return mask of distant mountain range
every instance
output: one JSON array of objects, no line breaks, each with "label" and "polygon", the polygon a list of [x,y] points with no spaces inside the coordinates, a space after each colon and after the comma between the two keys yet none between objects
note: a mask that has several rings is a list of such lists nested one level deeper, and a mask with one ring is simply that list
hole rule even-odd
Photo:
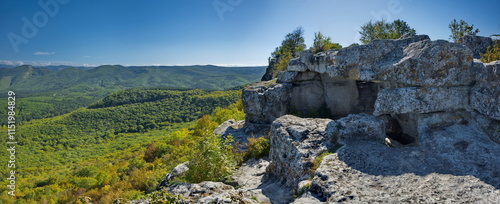
[{"label": "distant mountain range", "polygon": [[260,80],[265,71],[265,67],[224,67],[208,65],[200,66],[142,66],[126,67],[118,65],[105,65],[94,68],[83,67],[52,66],[39,68],[27,65],[11,68],[0,68],[0,92],[4,92],[10,90],[14,90],[26,93],[51,92],[53,91],[62,92],[90,92],[104,89],[108,90],[110,89],[121,90],[129,88],[142,87],[153,87],[157,86],[181,88],[195,88],[221,90],[249,83]]},{"label": "distant mountain range", "polygon": [[[62,65],[51,65],[49,66],[33,66],[31,67],[38,68],[43,68],[55,71],[59,71],[68,68],[75,68],[83,70],[86,70],[96,68],[95,66],[80,66]],[[14,68],[20,66],[18,65],[14,65],[0,64],[0,68]]]}]

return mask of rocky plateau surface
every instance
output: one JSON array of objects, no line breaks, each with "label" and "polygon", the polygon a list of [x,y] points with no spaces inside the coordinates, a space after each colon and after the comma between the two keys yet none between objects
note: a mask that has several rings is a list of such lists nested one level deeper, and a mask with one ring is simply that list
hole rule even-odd
[{"label": "rocky plateau surface", "polygon": [[[237,189],[221,183],[208,182],[168,186],[167,191],[187,197],[190,203],[406,203],[500,203],[500,62],[482,63],[475,58],[491,44],[491,39],[477,36],[466,36],[457,43],[441,40],[431,41],[427,35],[414,35],[395,40],[376,40],[369,44],[316,53],[307,50],[300,53],[300,57],[291,60],[287,70],[278,75],[277,83],[265,82],[255,83],[243,90],[242,98],[246,117],[245,121],[229,121],[219,127],[215,133],[222,135],[232,134],[242,141],[256,133],[269,135],[271,146],[269,158],[249,161],[234,174],[241,188]],[[317,166],[320,155],[324,157]]]}]

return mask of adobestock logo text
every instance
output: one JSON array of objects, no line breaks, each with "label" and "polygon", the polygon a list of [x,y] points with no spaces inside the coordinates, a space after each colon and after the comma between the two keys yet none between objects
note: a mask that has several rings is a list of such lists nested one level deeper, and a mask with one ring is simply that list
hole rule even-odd
[{"label": "adobestock logo text", "polygon": [[10,32],[7,34],[7,38],[8,38],[13,49],[16,54],[19,52],[19,46],[22,44],[27,44],[30,39],[34,38],[37,34],[39,29],[47,25],[50,19],[56,16],[60,10],[60,6],[66,4],[71,0],[39,0],[38,3],[41,9],[33,14],[31,18],[28,18],[24,16],[21,19],[22,24],[21,28],[20,33]]}]

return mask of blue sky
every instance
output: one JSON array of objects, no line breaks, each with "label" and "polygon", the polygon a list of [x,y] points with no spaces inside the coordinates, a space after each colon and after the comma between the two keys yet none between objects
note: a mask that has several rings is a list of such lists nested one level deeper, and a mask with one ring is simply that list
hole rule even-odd
[{"label": "blue sky", "polygon": [[[453,1],[409,0],[353,0],[349,1],[329,0],[154,0],[147,1],[131,0],[110,1],[85,0],[42,0],[38,1],[2,0],[0,4],[0,65],[5,63],[42,65],[49,64],[90,65],[114,64],[131,65],[183,65],[206,64],[229,65],[266,65],[271,52],[280,44],[286,34],[301,25],[305,30],[306,45],[310,46],[315,32],[320,31],[345,47],[359,41],[359,27],[368,21],[381,19],[392,20],[401,19],[417,30],[417,34],[428,34],[432,40],[442,39],[449,40],[450,31],[447,25],[454,19],[463,19],[482,31],[477,35],[487,36],[500,33],[500,1],[469,1],[457,0]],[[47,11],[39,2],[49,6]],[[31,24],[37,31],[29,30]]]}]

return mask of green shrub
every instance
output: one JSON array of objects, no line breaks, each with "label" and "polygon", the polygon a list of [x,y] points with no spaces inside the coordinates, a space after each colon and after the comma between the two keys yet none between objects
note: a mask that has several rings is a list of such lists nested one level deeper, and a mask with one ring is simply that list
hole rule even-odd
[{"label": "green shrub", "polygon": [[384,20],[376,21],[374,22],[370,21],[362,26],[359,32],[361,35],[360,41],[367,44],[374,40],[379,39],[397,39],[406,34],[414,34],[416,33],[415,29],[411,28],[405,21],[399,19],[389,23]]},{"label": "green shrub", "polygon": [[236,166],[236,161],[233,155],[233,149],[231,144],[232,140],[232,137],[228,137],[224,139],[216,135],[210,135],[203,138],[198,147],[198,151],[191,157],[189,165],[188,164],[189,169],[186,173],[185,177],[188,182],[197,183],[205,181],[225,181],[229,178]]},{"label": "green shrub", "polygon": [[479,54],[481,55],[481,61],[484,63],[488,63],[494,61],[500,60],[500,41],[496,41],[496,42],[494,45],[487,48],[487,52],[483,54],[484,53]]},{"label": "green shrub", "polygon": [[265,157],[269,155],[270,147],[270,142],[268,138],[267,137],[263,137],[257,138],[251,137],[253,138],[248,138],[248,149],[246,153],[246,159],[256,158],[261,158]]}]

